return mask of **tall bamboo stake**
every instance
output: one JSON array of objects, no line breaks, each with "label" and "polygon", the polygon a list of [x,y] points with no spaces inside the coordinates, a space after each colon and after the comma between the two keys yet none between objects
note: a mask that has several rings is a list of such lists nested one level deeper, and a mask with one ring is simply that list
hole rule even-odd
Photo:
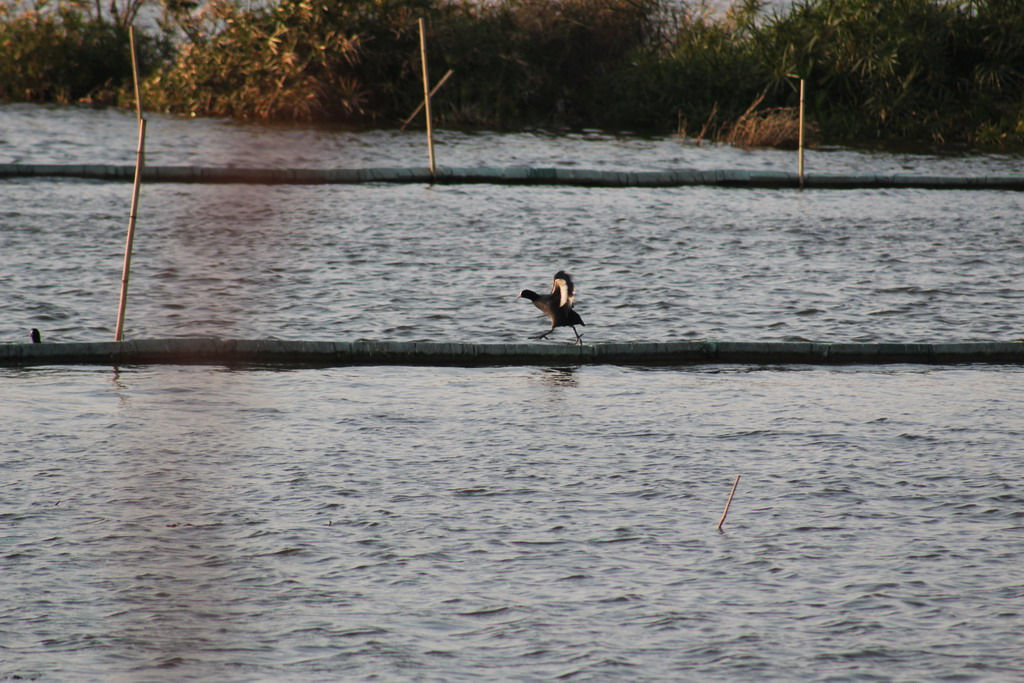
[{"label": "tall bamboo stake", "polygon": [[134,235],[136,224],[142,172],[144,164],[144,147],[146,122],[142,115],[142,108],[133,27],[129,27],[129,35],[136,103],[138,126],[138,137],[136,165],[131,206],[125,248],[125,252],[121,282],[119,305],[115,333],[115,341],[123,341],[124,323]]},{"label": "tall bamboo stake", "polygon": [[430,171],[432,176],[436,174],[436,168],[432,129],[432,120],[430,100],[429,73],[428,75],[425,30],[424,18],[418,20],[419,27],[422,71],[423,75],[424,103],[428,143]]},{"label": "tall bamboo stake", "polygon": [[800,82],[799,107],[798,162],[798,166],[799,188],[804,188],[804,146],[805,124],[805,80],[801,77]]},{"label": "tall bamboo stake", "polygon": [[142,120],[143,117],[140,90],[140,83],[134,36],[134,25],[129,26],[129,36],[132,64],[133,81],[137,115],[138,120]]},{"label": "tall bamboo stake", "polygon": [[720,532],[724,523],[730,507],[740,479],[740,475],[737,475],[733,485],[726,504],[721,517],[718,523],[717,528]]}]

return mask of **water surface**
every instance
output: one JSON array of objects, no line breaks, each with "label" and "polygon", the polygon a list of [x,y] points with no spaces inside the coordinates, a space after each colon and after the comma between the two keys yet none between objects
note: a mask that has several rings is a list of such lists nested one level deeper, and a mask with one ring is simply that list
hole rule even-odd
[{"label": "water surface", "polygon": [[[0,368],[0,677],[42,680],[774,680],[1017,680],[1023,676],[1021,450],[1024,379],[1018,366],[583,368],[346,368],[285,370],[201,367]],[[535,308],[513,297],[523,288],[543,289],[559,267],[575,272],[586,341],[722,339],[857,341],[969,341],[1021,339],[1022,201],[1019,193],[513,187],[508,186],[144,186],[127,317],[127,337],[193,336],[518,342],[546,328]],[[0,181],[0,342],[25,341],[32,326],[53,342],[112,339],[131,187],[120,183],[22,179]],[[419,135],[269,127],[154,117],[150,163],[304,167],[423,166]],[[792,155],[588,133],[565,136],[443,133],[443,164],[609,168],[787,168]],[[134,124],[121,111],[0,106],[0,163],[132,163]],[[1006,173],[1020,165],[1015,157],[906,155],[829,150],[812,153],[811,167],[830,172]],[[723,534],[714,529],[736,474],[742,478]]]},{"label": "water surface", "polygon": [[[280,372],[165,368],[4,370],[5,459],[2,636],[4,674],[97,680],[118,672],[129,680],[431,679],[736,680],[1011,680],[1021,674],[1021,458],[1022,377],[1018,368],[740,369],[648,370],[594,367],[577,370],[363,368]],[[743,476],[723,533],[714,530],[735,474]]]}]

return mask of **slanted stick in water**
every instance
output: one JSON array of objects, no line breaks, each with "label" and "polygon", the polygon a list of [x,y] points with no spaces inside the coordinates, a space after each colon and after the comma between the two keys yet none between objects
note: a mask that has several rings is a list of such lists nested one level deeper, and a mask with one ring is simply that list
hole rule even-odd
[{"label": "slanted stick in water", "polygon": [[421,17],[418,21],[419,25],[422,70],[423,76],[424,98],[424,106],[427,132],[430,170],[432,176],[436,174],[436,168],[433,139],[432,117],[431,113],[430,98],[429,76],[427,64],[426,41],[424,20]]},{"label": "slanted stick in water", "polygon": [[[433,97],[435,93],[439,90],[452,75],[455,71],[449,69],[436,85],[430,90],[428,97]],[[420,103],[408,118],[404,120],[399,130],[404,130],[424,107],[424,103]]]},{"label": "slanted stick in water", "polygon": [[129,26],[129,34],[138,124],[138,141],[135,174],[128,230],[126,240],[118,312],[115,333],[115,341],[123,341],[124,323],[134,235],[136,223],[142,171],[144,163],[144,146],[146,122],[142,114],[142,109],[137,61],[134,37],[134,26]]},{"label": "slanted stick in water", "polygon": [[740,475],[737,475],[727,501],[721,517],[718,523],[717,528],[720,532],[725,521],[740,479]]}]

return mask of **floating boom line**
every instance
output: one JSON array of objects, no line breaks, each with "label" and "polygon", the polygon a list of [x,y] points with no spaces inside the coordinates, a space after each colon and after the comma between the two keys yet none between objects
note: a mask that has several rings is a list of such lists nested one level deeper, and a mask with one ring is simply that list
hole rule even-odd
[{"label": "floating boom line", "polygon": [[675,366],[718,364],[780,365],[981,364],[1024,365],[1024,341],[996,342],[896,343],[812,342],[745,342],[702,340],[662,342],[563,344],[360,341],[237,340],[205,337],[199,338],[140,339],[117,342],[81,342],[26,344],[0,344],[0,366],[11,365],[249,364],[298,366],[403,365],[480,367],[489,366],[530,365],[555,367],[593,364]]}]

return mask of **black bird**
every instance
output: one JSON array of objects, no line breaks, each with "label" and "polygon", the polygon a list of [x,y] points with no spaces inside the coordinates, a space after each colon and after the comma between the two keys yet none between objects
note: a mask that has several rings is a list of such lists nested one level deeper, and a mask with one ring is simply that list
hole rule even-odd
[{"label": "black bird", "polygon": [[576,336],[576,343],[582,346],[582,338],[576,329],[576,325],[586,326],[579,314],[573,310],[573,305],[575,289],[571,276],[564,271],[559,271],[555,274],[550,294],[540,295],[531,290],[522,290],[517,298],[527,298],[539,309],[547,315],[551,322],[551,330],[532,339],[545,339],[556,327],[565,326],[571,326]]},{"label": "black bird", "polygon": [[41,340],[41,335],[38,329],[32,327],[30,335],[32,343],[41,343],[42,339]]}]

